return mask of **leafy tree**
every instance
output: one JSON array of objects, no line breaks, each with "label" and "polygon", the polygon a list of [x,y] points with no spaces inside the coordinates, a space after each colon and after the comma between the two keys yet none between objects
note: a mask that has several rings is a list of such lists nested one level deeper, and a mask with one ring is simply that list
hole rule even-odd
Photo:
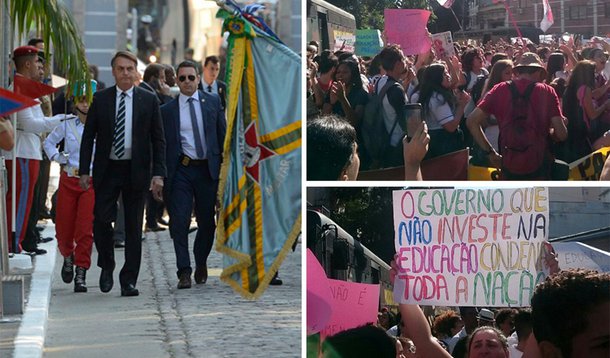
[{"label": "leafy tree", "polygon": [[356,22],[357,29],[364,29],[368,28],[379,29],[384,29],[384,9],[388,8],[393,9],[431,9],[427,0],[356,0],[329,0],[330,3],[354,15]]},{"label": "leafy tree", "polygon": [[387,263],[394,255],[394,242],[392,198],[392,191],[398,188],[387,188],[372,187],[368,188],[332,188],[329,207],[331,211],[330,218],[361,243]]},{"label": "leafy tree", "polygon": [[[87,97],[91,98],[92,94],[85,50],[79,29],[75,23],[70,12],[60,0],[3,0],[0,6],[8,6],[9,12],[15,32],[20,36],[29,33],[32,28],[36,28],[45,43],[45,57],[48,57],[51,43],[53,46],[55,63],[63,70],[70,81],[84,81],[87,85]],[[10,31],[5,24],[2,30]]]}]

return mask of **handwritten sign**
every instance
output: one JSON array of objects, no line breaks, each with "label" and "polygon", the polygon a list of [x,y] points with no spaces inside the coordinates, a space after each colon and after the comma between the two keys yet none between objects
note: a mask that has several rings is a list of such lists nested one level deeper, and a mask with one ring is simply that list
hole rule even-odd
[{"label": "handwritten sign", "polygon": [[334,37],[334,51],[338,51],[341,50],[354,53],[355,49],[356,36],[352,33],[347,32],[343,31],[335,30],[333,31]]},{"label": "handwritten sign", "polygon": [[356,283],[338,280],[328,279],[329,287],[331,292],[332,314],[329,322],[321,333],[323,337],[332,335],[345,330],[376,322],[379,302],[380,286],[378,285]]},{"label": "handwritten sign", "polygon": [[610,254],[606,252],[579,242],[561,242],[561,243],[552,243],[554,249],[557,254],[557,258],[559,262],[559,267],[563,269],[572,268],[580,268],[596,270],[600,272],[610,272]]},{"label": "handwritten sign", "polygon": [[455,55],[455,51],[452,36],[450,31],[446,32],[438,33],[432,35],[432,45],[435,52],[438,58],[442,58],[451,57]]},{"label": "handwritten sign", "polygon": [[306,260],[307,258],[307,334],[310,335],[321,331],[327,324],[332,312],[331,302],[331,298],[328,281],[324,270],[315,256],[310,249],[307,249]]},{"label": "handwritten sign", "polygon": [[384,45],[381,36],[381,32],[376,29],[364,29],[362,30],[356,30],[356,42],[355,46],[356,50],[355,54],[358,56],[367,56],[372,57],[376,55],[380,52]]},{"label": "handwritten sign", "polygon": [[456,306],[528,306],[536,284],[542,281],[546,276],[540,254],[544,251],[542,243],[548,238],[549,220],[548,189],[541,187],[515,189],[460,189],[402,190],[393,192],[393,212],[398,271],[394,286],[394,298],[396,302]]},{"label": "handwritten sign", "polygon": [[387,42],[400,45],[402,50],[405,55],[414,55],[427,52],[431,47],[431,42],[426,25],[431,12],[426,10],[404,9],[384,9],[385,25],[385,30]]}]

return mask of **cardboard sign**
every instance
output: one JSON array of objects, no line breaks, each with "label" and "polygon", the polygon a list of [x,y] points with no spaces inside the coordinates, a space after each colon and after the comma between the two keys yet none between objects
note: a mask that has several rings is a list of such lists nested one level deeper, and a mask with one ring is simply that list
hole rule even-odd
[{"label": "cardboard sign", "polygon": [[455,55],[455,48],[454,48],[452,36],[450,31],[434,34],[432,36],[432,45],[435,52],[438,58],[444,58],[451,57]]},{"label": "cardboard sign", "polygon": [[610,272],[610,254],[606,252],[579,242],[560,242],[552,244],[554,249],[557,254],[560,269],[575,268],[580,268],[596,270],[600,272]]},{"label": "cardboard sign", "polygon": [[362,30],[356,30],[356,42],[355,46],[356,50],[355,54],[358,56],[366,56],[373,57],[379,53],[384,46],[380,31],[376,29],[364,29]]},{"label": "cardboard sign", "polygon": [[377,284],[366,284],[350,282],[339,280],[328,279],[329,287],[331,294],[332,316],[324,329],[321,333],[322,337],[331,336],[339,332],[371,323],[376,323],[379,303],[380,286]]},{"label": "cardboard sign", "polygon": [[401,190],[393,192],[393,213],[398,272],[394,284],[394,298],[396,302],[425,305],[519,307],[528,306],[536,285],[546,277],[545,261],[540,259],[546,252],[542,243],[548,238],[549,212],[548,189],[541,187],[514,189],[459,189]]},{"label": "cardboard sign", "polygon": [[600,177],[604,164],[610,152],[610,147],[604,147],[574,162],[570,163],[570,167],[569,180],[591,180],[598,181]]},{"label": "cardboard sign", "polygon": [[334,30],[334,51],[338,51],[340,50],[354,53],[355,49],[356,36],[352,33],[342,31]]},{"label": "cardboard sign", "polygon": [[324,270],[315,256],[310,249],[307,249],[306,260],[307,258],[307,334],[310,335],[319,332],[325,327],[329,320],[332,312],[331,302],[331,298],[328,281]]},{"label": "cardboard sign", "polygon": [[428,19],[431,13],[426,10],[404,9],[384,9],[385,25],[385,30],[387,42],[400,45],[402,50],[405,55],[414,55],[427,52],[431,46],[431,42],[427,28]]}]

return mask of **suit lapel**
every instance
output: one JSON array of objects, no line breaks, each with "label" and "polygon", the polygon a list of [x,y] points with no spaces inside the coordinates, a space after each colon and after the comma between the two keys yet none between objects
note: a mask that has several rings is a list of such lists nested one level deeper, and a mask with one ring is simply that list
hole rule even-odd
[{"label": "suit lapel", "polygon": [[139,118],[140,106],[137,106],[136,103],[140,103],[142,99],[139,92],[138,87],[134,86],[133,90],[132,107],[132,144],[133,146],[133,139],[135,131],[134,129],[137,128],[141,128],[139,124],[137,122]]},{"label": "suit lapel", "polygon": [[174,134],[175,138],[181,153],[182,151],[182,141],[180,136],[180,132],[181,120],[183,120],[180,115],[180,104],[179,97],[177,97],[173,103],[173,107],[174,107],[172,111],[176,116],[179,120],[172,121],[172,123],[174,127]]},{"label": "suit lapel", "polygon": [[199,99],[202,116],[202,123],[203,127],[204,135],[207,139],[207,135],[208,131],[206,125],[207,121],[209,120],[206,120],[207,115],[206,110],[208,106],[204,103],[206,102],[205,95],[200,92],[199,95]]}]

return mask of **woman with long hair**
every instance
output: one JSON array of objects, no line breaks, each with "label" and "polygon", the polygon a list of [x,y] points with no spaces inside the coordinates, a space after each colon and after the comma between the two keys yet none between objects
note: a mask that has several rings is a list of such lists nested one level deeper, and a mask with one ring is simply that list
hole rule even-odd
[{"label": "woman with long hair", "polygon": [[[490,91],[495,85],[512,79],[513,62],[508,59],[504,59],[496,61],[491,69],[490,75],[486,81],[482,91],[481,98],[485,97],[486,93]],[[489,141],[496,151],[499,151],[498,139],[499,137],[499,127],[495,116],[491,115],[487,121],[486,121],[484,129],[485,134]],[[473,165],[487,166],[491,165],[488,158],[488,155],[482,151],[480,147],[475,142],[473,152],[472,150],[473,157],[471,161]]]},{"label": "woman with long hair", "polygon": [[555,91],[560,101],[565,91],[567,81],[569,77],[570,73],[566,69],[566,55],[561,52],[555,52],[550,54],[548,59],[547,66],[547,76],[545,82],[555,89]]},{"label": "woman with long hair", "polygon": [[350,59],[340,62],[335,73],[332,85],[323,105],[322,113],[327,114],[334,113],[347,119],[358,131],[364,112],[364,108],[368,100],[367,92],[364,90],[358,63]]},{"label": "woman with long hair", "polygon": [[463,134],[459,126],[461,120],[464,114],[464,110],[471,97],[466,92],[459,90],[457,96],[451,88],[451,78],[445,65],[440,63],[434,63],[426,68],[423,74],[419,93],[413,94],[412,103],[418,102],[422,104],[422,117],[426,123],[429,131],[430,139],[429,147],[426,159],[432,158],[456,151],[464,148],[464,143]]},{"label": "woman with long hair", "polygon": [[562,110],[564,114],[568,119],[568,138],[565,145],[565,150],[561,153],[562,159],[569,163],[582,157],[592,152],[594,148],[604,146],[610,137],[602,137],[596,138],[594,131],[595,123],[603,112],[610,107],[610,100],[606,100],[602,105],[596,106],[593,100],[592,92],[595,85],[595,70],[596,66],[595,62],[585,60],[577,63],[569,80],[563,99],[562,106]]}]

